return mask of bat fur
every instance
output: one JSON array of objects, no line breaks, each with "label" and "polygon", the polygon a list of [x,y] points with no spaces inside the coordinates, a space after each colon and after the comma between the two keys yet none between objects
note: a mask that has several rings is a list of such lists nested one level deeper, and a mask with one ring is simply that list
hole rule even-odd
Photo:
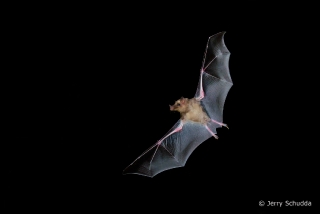
[{"label": "bat fur", "polygon": [[189,120],[195,122],[202,123],[200,124],[205,124],[210,121],[210,119],[206,113],[203,110],[202,106],[201,106],[199,101],[198,101],[194,98],[190,99],[181,97],[179,100],[177,100],[173,106],[169,105],[171,111],[176,111],[180,113],[180,116],[183,121],[185,121]]}]

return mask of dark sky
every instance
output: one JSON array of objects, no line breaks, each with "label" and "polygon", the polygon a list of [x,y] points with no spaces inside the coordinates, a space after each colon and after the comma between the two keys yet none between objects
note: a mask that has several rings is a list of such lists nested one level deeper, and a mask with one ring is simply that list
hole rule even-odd
[{"label": "dark sky", "polygon": [[[28,19],[17,18],[9,36],[11,47],[7,55],[10,64],[7,93],[9,99],[8,106],[10,121],[7,125],[9,139],[6,144],[5,172],[7,180],[5,187],[8,191],[7,206],[16,206],[14,201],[27,199],[34,192],[34,199],[50,206],[54,203],[80,207],[82,203],[95,207],[113,206],[117,202],[121,204],[119,209],[129,208],[137,209],[145,203],[155,201],[162,204],[173,203],[178,199],[184,200],[186,204],[196,199],[198,203],[208,195],[214,207],[227,207],[232,200],[237,205],[254,206],[258,209],[258,200],[310,200],[315,172],[314,138],[312,132],[315,128],[308,124],[313,114],[316,85],[312,72],[317,68],[309,64],[315,60],[304,56],[311,55],[305,44],[313,33],[304,25],[295,26],[292,20],[283,19],[277,20],[258,16],[259,10],[248,13],[216,13],[206,8],[202,20],[198,14],[186,11],[175,14],[173,10],[156,14],[147,11],[140,16],[121,14],[117,17],[102,13],[67,13],[59,18],[51,17],[44,20],[38,16]],[[208,37],[225,30],[225,43],[231,54],[229,64],[231,76],[234,84],[227,97],[224,109],[224,121],[231,129],[218,129],[219,140],[209,139],[199,146],[190,157],[185,167],[165,171],[152,178],[135,175],[122,175],[122,170],[144,151],[162,137],[179,120],[179,115],[169,111],[169,105],[182,96],[190,98],[194,96],[198,81],[203,55]],[[240,198],[245,192],[251,195],[247,201]],[[292,194],[295,190],[304,192],[298,196]]]}]

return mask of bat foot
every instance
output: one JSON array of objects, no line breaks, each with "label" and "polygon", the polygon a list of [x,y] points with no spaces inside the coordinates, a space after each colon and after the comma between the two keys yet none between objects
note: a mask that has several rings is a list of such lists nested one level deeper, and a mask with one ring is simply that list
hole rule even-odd
[{"label": "bat foot", "polygon": [[218,139],[218,136],[211,131],[207,125],[205,125],[206,128],[212,136],[216,139]]},{"label": "bat foot", "polygon": [[228,128],[227,124],[222,123],[214,120],[212,118],[211,121],[215,123],[225,127],[229,129],[229,126]]}]

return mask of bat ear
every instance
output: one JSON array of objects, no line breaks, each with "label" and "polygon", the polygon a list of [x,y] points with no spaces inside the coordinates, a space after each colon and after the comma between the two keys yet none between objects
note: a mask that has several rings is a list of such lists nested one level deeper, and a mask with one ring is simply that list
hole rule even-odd
[{"label": "bat ear", "polygon": [[185,100],[186,102],[185,98],[181,97],[180,102],[183,104],[185,104]]}]

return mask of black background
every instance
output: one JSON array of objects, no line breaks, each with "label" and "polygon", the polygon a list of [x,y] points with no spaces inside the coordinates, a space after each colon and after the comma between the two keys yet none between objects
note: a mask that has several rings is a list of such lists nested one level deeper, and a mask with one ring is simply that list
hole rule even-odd
[{"label": "black background", "polygon": [[[239,5],[204,5],[198,10],[192,7],[156,6],[150,5],[144,9],[135,4],[135,9],[127,7],[73,5],[52,11],[48,7],[40,11],[7,15],[7,46],[5,61],[8,65],[3,80],[7,86],[3,94],[9,99],[2,104],[8,109],[3,113],[11,119],[6,123],[4,146],[4,188],[8,194],[4,202],[6,207],[13,209],[24,207],[35,209],[101,209],[107,211],[115,207],[118,211],[131,210],[149,210],[145,205],[151,205],[155,209],[165,209],[169,206],[179,210],[194,207],[215,210],[219,208],[242,210],[245,206],[261,212],[265,211],[257,205],[260,200],[284,201],[289,200],[301,201],[306,200],[312,201],[314,208],[318,202],[313,196],[317,189],[317,144],[316,129],[318,85],[316,81],[318,44],[316,39],[313,13],[303,17],[294,11],[254,4],[249,2]],[[152,178],[135,175],[122,175],[122,170],[151,145],[161,138],[178,119],[179,115],[169,111],[169,105],[182,96],[191,98],[195,94],[204,52],[208,37],[225,30],[225,43],[231,54],[229,64],[231,76],[234,84],[227,97],[224,110],[224,121],[231,129],[218,129],[219,140],[209,139],[199,146],[189,158],[185,167],[165,171]]]}]

